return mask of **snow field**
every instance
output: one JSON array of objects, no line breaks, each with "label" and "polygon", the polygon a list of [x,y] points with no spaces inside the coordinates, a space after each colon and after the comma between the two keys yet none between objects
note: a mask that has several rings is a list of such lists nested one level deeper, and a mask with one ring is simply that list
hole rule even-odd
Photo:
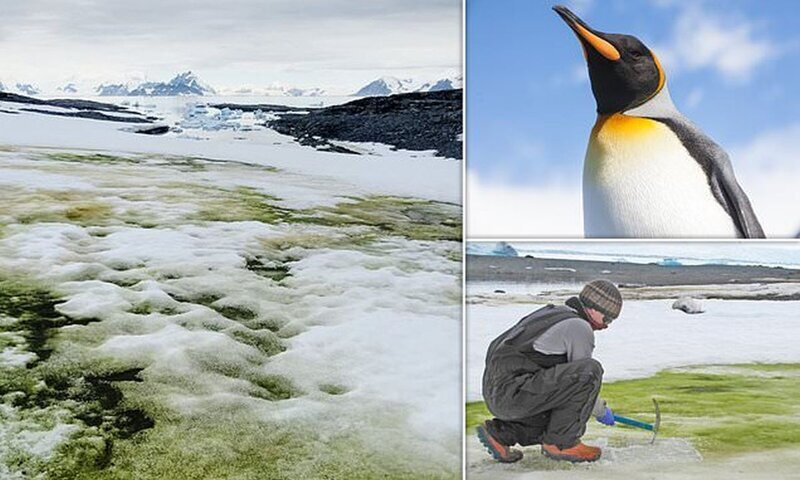
[{"label": "snow field", "polygon": [[[706,312],[699,315],[690,315],[671,309],[672,300],[668,300],[625,301],[620,317],[606,330],[595,333],[595,357],[604,365],[604,381],[647,377],[662,369],[691,365],[760,362],[800,362],[800,353],[795,340],[800,337],[800,302],[716,300],[704,300]],[[493,339],[528,313],[542,306],[542,304],[518,304],[501,306],[467,305],[467,368],[468,374],[467,401],[481,400],[480,388],[486,350]]]},{"label": "snow field", "polygon": [[[145,412],[155,424],[133,432],[138,443],[119,436],[124,427],[88,426],[81,402],[50,399],[50,410],[14,405],[14,392],[5,394],[2,441],[28,471],[39,471],[47,465],[72,474],[90,466],[75,464],[80,455],[106,462],[106,445],[113,441],[113,463],[104,472],[111,476],[144,469],[156,478],[160,468],[191,461],[199,468],[215,458],[197,450],[200,445],[218,449],[231,460],[206,467],[216,475],[258,475],[273,466],[289,479],[304,475],[341,475],[358,466],[368,475],[455,477],[460,461],[459,357],[460,343],[459,242],[435,239],[454,229],[439,220],[461,214],[457,206],[417,201],[397,201],[381,197],[358,199],[365,192],[331,177],[309,176],[264,165],[159,155],[73,152],[17,148],[0,153],[0,179],[7,170],[15,176],[14,184],[0,193],[0,272],[14,272],[51,289],[60,299],[55,309],[70,322],[49,339],[53,356],[32,360],[38,367],[26,372],[20,365],[28,347],[18,338],[3,348],[3,366],[22,379],[48,372],[80,380],[70,388],[95,393],[96,385],[112,385],[121,392],[122,402],[102,414],[113,419],[117,414],[147,424],[136,412]],[[287,442],[283,462],[257,451]],[[7,457],[0,455],[0,473],[16,474]],[[36,435],[50,439],[40,448],[29,440]],[[48,393],[48,384],[30,390]],[[125,375],[123,382],[103,378]]]}]

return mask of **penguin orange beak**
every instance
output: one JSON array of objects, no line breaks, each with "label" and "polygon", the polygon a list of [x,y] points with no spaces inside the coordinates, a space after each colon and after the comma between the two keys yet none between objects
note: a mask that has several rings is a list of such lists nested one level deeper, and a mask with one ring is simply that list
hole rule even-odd
[{"label": "penguin orange beak", "polygon": [[557,5],[552,8],[567,24],[575,33],[578,37],[584,50],[584,55],[587,56],[586,47],[587,44],[605,58],[610,61],[618,61],[621,56],[619,51],[610,42],[603,38],[603,34],[591,28],[583,21],[567,8],[561,5]]}]

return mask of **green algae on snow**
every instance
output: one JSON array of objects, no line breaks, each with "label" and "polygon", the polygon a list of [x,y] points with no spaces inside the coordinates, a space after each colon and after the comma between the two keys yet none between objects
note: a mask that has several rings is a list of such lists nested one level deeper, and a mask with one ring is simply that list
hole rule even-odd
[{"label": "green algae on snow", "polygon": [[364,198],[351,198],[350,201],[338,203],[335,207],[321,207],[315,214],[299,221],[331,226],[352,226],[361,225],[374,227],[386,234],[400,236],[413,240],[440,240],[461,241],[462,237],[461,207],[453,204],[408,198],[385,196],[372,196]]},{"label": "green algae on snow", "polygon": [[[284,223],[309,224],[333,227],[371,227],[384,235],[401,236],[413,240],[438,240],[461,241],[461,207],[453,204],[418,199],[383,196],[373,196],[362,198],[352,197],[331,207],[319,207],[312,209],[291,209],[279,205],[281,199],[250,187],[239,187],[229,191],[217,191],[214,196],[202,204],[194,218],[204,221],[258,221],[269,224]],[[310,246],[311,239],[294,238],[298,246]],[[349,240],[356,241],[373,238],[362,233]]]},{"label": "green algae on snow", "polygon": [[234,478],[244,480],[287,480],[300,478],[369,480],[374,479],[458,479],[461,475],[432,467],[428,470],[416,467],[401,455],[379,454],[352,435],[335,432],[321,432],[310,426],[260,421],[235,410],[223,410],[204,416],[198,415],[180,419],[168,416],[157,419],[155,427],[141,434],[138,438],[118,441],[114,444],[113,455],[104,468],[97,468],[97,460],[103,457],[102,449],[92,445],[82,446],[83,459],[73,451],[67,449],[48,466],[50,480],[118,480],[125,479],[150,480],[179,477],[183,479],[211,479]]},{"label": "green algae on snow", "polygon": [[201,205],[199,212],[191,217],[198,220],[205,221],[231,222],[246,221],[258,221],[263,223],[272,224],[286,222],[291,218],[292,210],[275,204],[281,200],[274,196],[263,193],[251,187],[238,187],[230,191],[218,189],[216,193],[217,197]]},{"label": "green algae on snow", "polygon": [[[56,311],[55,307],[59,299],[47,288],[32,281],[15,276],[7,275],[0,272],[0,316],[16,320],[11,324],[0,323],[0,332],[13,332],[25,340],[25,350],[36,355],[35,362],[47,359],[53,351],[49,342],[53,329],[72,323]],[[0,394],[5,393],[0,389]]]},{"label": "green algae on snow", "polygon": [[20,188],[4,188],[0,193],[0,217],[8,217],[7,223],[33,224],[38,223],[70,223],[86,227],[95,226],[106,226],[118,222],[113,219],[113,209],[110,204],[100,199],[95,193],[70,190],[39,190],[31,192]]},{"label": "green algae on snow", "polygon": [[43,159],[62,162],[79,163],[87,163],[105,165],[130,164],[140,164],[142,159],[132,156],[127,156],[98,153],[85,153],[63,152],[51,152],[41,155]]},{"label": "green algae on snow", "polygon": [[[761,450],[800,445],[800,379],[796,374],[799,365],[732,365],[728,372],[699,367],[683,371],[667,370],[647,379],[615,382],[604,386],[603,395],[616,410],[644,415],[650,410],[650,396],[658,399],[662,409],[662,433],[667,436],[690,437],[700,451],[706,454],[722,454]],[[758,375],[763,371],[773,373],[784,372],[788,375]]]},{"label": "green algae on snow", "polygon": [[328,383],[328,384],[319,384],[319,390],[330,395],[342,395],[348,392],[349,390],[348,388],[342,385],[338,384],[333,384]]},{"label": "green algae on snow", "polygon": [[[616,412],[635,418],[652,419],[653,411],[651,398],[655,397],[661,406],[662,420],[659,436],[689,438],[703,455],[723,455],[779,448],[800,447],[800,387],[799,364],[743,364],[734,365],[699,367],[662,371],[649,378],[604,383],[601,394]],[[466,405],[466,418],[467,434],[491,415],[483,402],[471,402]]]}]

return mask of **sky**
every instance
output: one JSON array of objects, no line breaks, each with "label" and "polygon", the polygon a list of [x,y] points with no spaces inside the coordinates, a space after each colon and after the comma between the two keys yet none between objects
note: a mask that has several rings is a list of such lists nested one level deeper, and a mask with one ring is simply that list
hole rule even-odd
[{"label": "sky", "polygon": [[30,0],[15,2],[4,0],[0,28],[0,81],[8,85],[17,82],[34,83],[46,90],[73,81],[95,83],[136,79],[167,80],[181,71],[192,70],[215,88],[280,84],[305,88],[319,87],[347,94],[382,75],[431,79],[461,71],[462,9],[460,0],[168,0],[71,0]]},{"label": "sky", "polygon": [[[583,159],[590,130],[596,118],[595,105],[579,43],[567,26],[551,9],[555,1],[529,0],[467,0],[467,195],[468,233],[472,236],[582,236],[580,189]],[[737,175],[769,236],[794,236],[800,229],[800,93],[797,86],[800,75],[800,5],[791,0],[697,0],[574,0],[563,2],[594,28],[608,32],[633,34],[656,52],[665,68],[669,90],[677,107],[729,152]],[[537,235],[531,235],[530,225],[535,223]]]}]

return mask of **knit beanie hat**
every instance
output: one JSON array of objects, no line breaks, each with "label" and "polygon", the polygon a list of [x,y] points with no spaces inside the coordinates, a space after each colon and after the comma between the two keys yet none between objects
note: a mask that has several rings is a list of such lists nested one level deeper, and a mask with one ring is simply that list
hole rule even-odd
[{"label": "knit beanie hat", "polygon": [[594,309],[602,313],[610,320],[616,319],[619,315],[622,307],[622,298],[620,292],[614,284],[606,280],[595,280],[585,285],[578,298],[585,307]]}]

